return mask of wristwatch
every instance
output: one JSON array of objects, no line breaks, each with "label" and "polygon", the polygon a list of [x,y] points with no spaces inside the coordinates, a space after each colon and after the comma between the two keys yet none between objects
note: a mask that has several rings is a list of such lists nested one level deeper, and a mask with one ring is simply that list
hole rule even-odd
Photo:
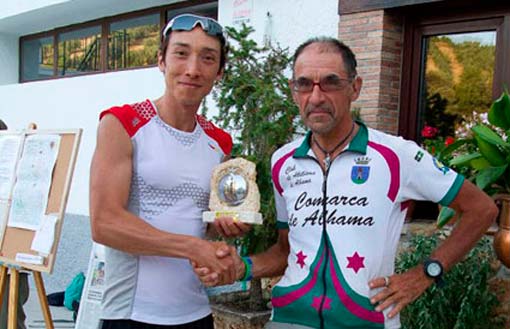
[{"label": "wristwatch", "polygon": [[423,264],[424,272],[428,277],[434,279],[436,283],[440,288],[444,285],[444,281],[442,279],[443,272],[443,268],[442,264],[438,261],[433,259],[426,259]]}]

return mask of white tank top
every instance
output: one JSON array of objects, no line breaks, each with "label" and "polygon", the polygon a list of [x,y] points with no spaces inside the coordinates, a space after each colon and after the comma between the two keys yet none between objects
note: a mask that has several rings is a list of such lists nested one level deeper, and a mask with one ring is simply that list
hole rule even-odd
[{"label": "white tank top", "polygon": [[[101,113],[101,119],[104,115],[112,114],[119,119],[131,138],[133,147],[133,172],[128,206],[130,211],[158,229],[174,233],[203,237],[207,226],[202,221],[202,212],[208,209],[211,171],[232,150],[232,140],[229,134],[209,123],[202,116],[197,116],[197,124],[193,132],[185,132],[177,130],[163,122],[157,114],[154,105],[147,100],[140,103],[111,108]],[[102,319],[130,319],[151,324],[170,325],[188,323],[207,316],[211,312],[205,290],[194,273],[188,260],[178,258],[134,255],[110,248],[106,248],[106,287],[103,300]],[[120,226],[123,219],[119,219]]]}]

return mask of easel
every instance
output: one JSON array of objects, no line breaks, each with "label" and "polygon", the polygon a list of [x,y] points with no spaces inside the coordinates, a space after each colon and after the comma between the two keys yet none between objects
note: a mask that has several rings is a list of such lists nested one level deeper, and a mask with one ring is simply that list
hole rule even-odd
[{"label": "easel", "polygon": [[[19,294],[19,267],[12,265],[2,264],[0,271],[0,308],[2,305],[3,297],[5,290],[8,269],[10,271],[9,294],[8,299],[8,325],[7,329],[17,329],[17,313]],[[48,303],[46,298],[46,294],[41,274],[41,272],[25,269],[22,270],[30,271],[33,275],[37,290],[39,300],[47,329],[54,329],[54,327]]]},{"label": "easel", "polygon": [[30,230],[9,226],[5,222],[3,229],[3,239],[0,248],[0,307],[3,300],[8,274],[10,277],[8,303],[7,329],[17,329],[17,322],[20,280],[20,271],[32,273],[36,286],[39,300],[47,329],[54,329],[53,323],[42,278],[41,272],[51,273],[54,265],[66,204],[82,131],[81,129],[69,130],[44,131],[36,130],[36,125],[32,123],[24,133],[24,136],[38,134],[59,135],[60,139],[57,159],[52,171],[50,189],[45,214],[53,214],[57,217],[53,243],[50,253],[44,259],[42,264],[21,262],[16,260],[16,254],[21,253],[35,255],[31,247],[35,232]]}]

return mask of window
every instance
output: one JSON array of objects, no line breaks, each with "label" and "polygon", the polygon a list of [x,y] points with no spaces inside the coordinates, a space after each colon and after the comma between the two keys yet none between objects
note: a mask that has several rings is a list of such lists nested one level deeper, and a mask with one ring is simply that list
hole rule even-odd
[{"label": "window", "polygon": [[108,70],[115,70],[136,67],[148,66],[157,64],[157,53],[159,45],[159,14],[152,15],[115,22],[110,24],[108,40]]},{"label": "window", "polygon": [[53,76],[54,53],[53,42],[53,37],[44,37],[25,41],[22,44],[22,55],[23,53],[22,62],[24,63],[22,73],[22,80],[36,80],[48,78]]},{"label": "window", "polygon": [[99,71],[101,66],[101,53],[100,49],[101,35],[101,26],[96,26],[60,34],[58,40],[58,75],[61,76],[74,75],[89,72]]},{"label": "window", "polygon": [[445,34],[423,37],[424,49],[421,80],[422,90],[419,100],[418,131],[422,130],[424,126],[433,127],[439,137],[454,137],[458,134],[464,134],[467,130],[466,126],[475,121],[480,121],[475,118],[487,112],[492,102],[492,94],[495,62],[496,44],[496,31],[491,31],[480,32]]},{"label": "window", "polygon": [[24,82],[128,69],[148,67],[157,65],[157,52],[159,47],[162,24],[180,13],[189,12],[214,18],[217,17],[218,1],[193,0],[182,3],[101,19],[69,27],[58,28],[52,31],[39,33],[35,35],[20,37],[20,81]]}]

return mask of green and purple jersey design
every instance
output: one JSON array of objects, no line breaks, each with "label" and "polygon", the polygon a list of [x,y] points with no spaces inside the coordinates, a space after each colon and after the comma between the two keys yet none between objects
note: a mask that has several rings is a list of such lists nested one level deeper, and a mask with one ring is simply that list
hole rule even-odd
[{"label": "green and purple jersey design", "polygon": [[318,328],[345,328],[400,328],[399,317],[389,319],[386,315],[389,310],[382,313],[376,312],[368,300],[379,291],[369,289],[368,282],[374,278],[393,274],[397,247],[404,221],[408,202],[412,200],[428,200],[447,205],[455,198],[463,182],[463,177],[443,166],[428,153],[412,142],[374,130],[360,124],[360,129],[352,141],[332,163],[327,173],[323,172],[309,144],[310,134],[286,145],[275,152],[272,159],[272,171],[279,228],[289,229],[290,252],[286,272],[280,281],[273,289],[273,321],[298,324]]}]

